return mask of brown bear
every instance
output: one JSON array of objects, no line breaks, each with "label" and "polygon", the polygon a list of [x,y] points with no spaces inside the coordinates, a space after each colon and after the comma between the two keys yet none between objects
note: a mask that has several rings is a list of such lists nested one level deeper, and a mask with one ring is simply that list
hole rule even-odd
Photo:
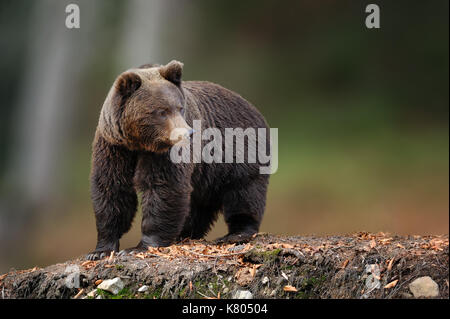
[{"label": "brown bear", "polygon": [[[181,81],[183,63],[172,61],[166,65],[145,65],[125,72],[118,76],[108,94],[101,111],[93,145],[91,180],[91,195],[95,214],[98,237],[96,249],[86,257],[91,260],[101,258],[113,251],[118,251],[120,237],[130,229],[138,204],[137,191],[142,195],[142,239],[134,249],[146,249],[150,246],[166,246],[185,238],[200,239],[209,231],[219,212],[223,212],[229,233],[216,242],[243,242],[249,240],[253,234],[257,233],[264,213],[269,175],[259,173],[260,162],[207,163],[203,162],[175,163],[170,157],[170,149],[182,139],[187,139],[192,132],[193,120],[200,120],[202,128],[218,128],[223,134],[226,128],[268,128],[265,119],[256,108],[239,95],[214,83],[198,81]],[[180,127],[186,134],[173,138],[170,133]],[[269,144],[268,134],[264,140]]]}]

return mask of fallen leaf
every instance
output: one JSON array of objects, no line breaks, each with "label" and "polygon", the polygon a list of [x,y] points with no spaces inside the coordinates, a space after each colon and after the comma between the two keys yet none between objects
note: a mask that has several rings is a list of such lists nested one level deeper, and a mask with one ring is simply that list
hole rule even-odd
[{"label": "fallen leaf", "polygon": [[349,262],[349,261],[347,258],[343,263],[341,267],[341,269],[345,269],[347,266]]},{"label": "fallen leaf", "polygon": [[189,282],[189,288],[191,292],[193,289],[192,281]]},{"label": "fallen leaf", "polygon": [[253,278],[252,274],[251,273],[252,268],[246,267],[242,267],[244,268],[239,269],[235,275],[236,281],[240,286],[245,286],[252,282]]},{"label": "fallen leaf", "polygon": [[386,245],[390,244],[393,239],[394,238],[385,238],[378,240],[380,241],[382,245]]},{"label": "fallen leaf", "polygon": [[297,289],[293,286],[289,285],[285,285],[287,286],[284,286],[283,290],[287,292],[297,292]]},{"label": "fallen leaf", "polygon": [[398,280],[398,279],[391,282],[384,286],[385,289],[389,289],[395,287],[398,281]]},{"label": "fallen leaf", "polygon": [[98,261],[86,261],[84,262],[80,265],[87,269],[89,269],[96,266],[97,262]]}]

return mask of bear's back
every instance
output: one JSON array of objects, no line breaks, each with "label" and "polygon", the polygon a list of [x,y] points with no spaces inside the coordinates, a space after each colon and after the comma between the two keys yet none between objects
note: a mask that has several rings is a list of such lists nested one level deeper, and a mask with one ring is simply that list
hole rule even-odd
[{"label": "bear's back", "polygon": [[196,106],[201,113],[202,127],[216,127],[222,130],[226,128],[256,128],[268,128],[267,124],[264,118],[257,108],[238,94],[217,84],[206,81],[186,81],[182,83],[182,87],[190,93],[194,98]]}]

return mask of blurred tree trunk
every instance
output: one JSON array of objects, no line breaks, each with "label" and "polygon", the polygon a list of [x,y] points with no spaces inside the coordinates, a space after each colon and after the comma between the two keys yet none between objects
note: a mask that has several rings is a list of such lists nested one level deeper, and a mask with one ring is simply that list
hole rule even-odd
[{"label": "blurred tree trunk", "polygon": [[[35,3],[30,25],[25,73],[23,77],[14,123],[14,141],[6,177],[8,188],[0,205],[0,259],[12,263],[16,254],[16,248],[26,249],[25,239],[36,217],[49,211],[48,207],[62,193],[59,183],[64,175],[62,161],[63,162],[70,136],[79,96],[82,96],[82,79],[91,71],[86,69],[90,64],[101,40],[102,32],[100,22],[105,5],[102,1],[103,8],[97,1],[84,1],[78,2],[80,9],[80,29],[67,29],[65,25],[67,3],[47,0]],[[122,30],[119,34],[118,47],[111,46],[111,55],[115,55],[118,62],[117,72],[157,59],[159,25],[162,20],[166,1],[151,1],[135,0],[127,2],[123,13]],[[116,5],[113,10],[120,10],[121,6]]]}]

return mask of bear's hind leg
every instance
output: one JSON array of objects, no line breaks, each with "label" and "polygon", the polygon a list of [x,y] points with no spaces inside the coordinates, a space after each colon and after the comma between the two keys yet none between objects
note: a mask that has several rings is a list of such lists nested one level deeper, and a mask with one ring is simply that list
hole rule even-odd
[{"label": "bear's hind leg", "polygon": [[261,175],[247,183],[243,184],[239,188],[231,189],[225,194],[223,202],[224,210],[224,215],[225,221],[228,227],[228,234],[220,238],[216,239],[216,243],[236,243],[249,241],[254,234],[258,232],[263,215],[265,207],[267,186],[268,182],[267,176]]}]

